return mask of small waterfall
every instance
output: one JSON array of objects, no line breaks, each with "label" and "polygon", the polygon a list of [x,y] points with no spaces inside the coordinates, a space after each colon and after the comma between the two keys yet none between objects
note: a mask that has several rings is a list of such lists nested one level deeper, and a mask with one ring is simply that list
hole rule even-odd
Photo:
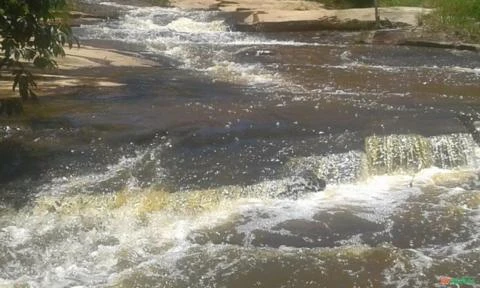
[{"label": "small waterfall", "polygon": [[370,175],[385,175],[399,173],[416,173],[422,169],[434,166],[440,168],[476,167],[475,147],[477,147],[473,137],[469,134],[454,134],[428,137],[413,135],[402,135],[370,136],[365,139],[365,151],[351,151],[344,153],[304,157],[290,159],[285,166],[285,175],[297,175],[303,171],[312,171],[320,178],[331,184],[353,183]]},{"label": "small waterfall", "polygon": [[452,168],[464,166],[475,166],[475,155],[474,150],[476,146],[474,139],[470,134],[453,134],[428,137],[424,137],[419,135],[403,135],[371,136],[365,139],[365,149],[369,174],[377,175],[394,173],[398,172],[403,173],[413,173],[425,168],[436,166],[440,168]]},{"label": "small waterfall", "polygon": [[476,144],[471,134],[458,134],[453,136],[444,135],[431,137],[430,140],[432,145],[434,158],[434,165],[441,168],[449,168],[461,166],[469,166],[473,167],[476,165],[475,156],[475,151]]},{"label": "small waterfall", "polygon": [[389,135],[387,136],[374,136],[368,137],[365,141],[365,149],[367,157],[369,173],[377,175],[382,174],[389,174],[395,172],[414,172],[424,168],[432,166],[433,162],[433,151],[431,142],[426,138],[419,135]]}]

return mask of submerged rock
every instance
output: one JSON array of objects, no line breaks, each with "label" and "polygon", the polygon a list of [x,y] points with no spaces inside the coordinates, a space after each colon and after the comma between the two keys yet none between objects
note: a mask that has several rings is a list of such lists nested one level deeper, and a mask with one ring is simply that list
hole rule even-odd
[{"label": "submerged rock", "polygon": [[295,176],[291,178],[291,183],[287,184],[286,191],[278,195],[279,197],[286,198],[297,199],[301,194],[311,192],[316,192],[324,190],[326,186],[326,180],[319,178],[317,174],[310,170],[306,170]]}]

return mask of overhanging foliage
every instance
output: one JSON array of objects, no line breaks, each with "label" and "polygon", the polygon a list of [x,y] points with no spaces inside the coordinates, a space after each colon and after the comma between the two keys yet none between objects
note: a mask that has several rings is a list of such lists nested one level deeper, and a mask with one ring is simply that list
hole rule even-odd
[{"label": "overhanging foliage", "polygon": [[71,29],[65,20],[67,4],[65,0],[0,0],[0,69],[12,73],[13,77],[13,83],[12,87],[13,91],[18,90],[22,99],[37,98],[32,88],[36,87],[33,75],[30,71],[32,67],[43,69],[53,68],[58,65],[53,58],[59,56],[65,56],[64,45],[72,46],[75,41]]}]

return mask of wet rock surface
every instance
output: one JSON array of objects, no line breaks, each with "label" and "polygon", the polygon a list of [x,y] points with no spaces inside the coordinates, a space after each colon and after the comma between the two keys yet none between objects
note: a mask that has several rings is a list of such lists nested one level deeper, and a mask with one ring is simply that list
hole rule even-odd
[{"label": "wet rock surface", "polygon": [[356,42],[360,43],[382,45],[399,45],[419,47],[462,50],[467,51],[480,52],[480,45],[472,43],[464,43],[449,35],[436,32],[427,31],[421,28],[409,28],[405,29],[385,29],[368,32],[366,32],[359,37]]},{"label": "wet rock surface", "polygon": [[247,218],[243,218],[225,225],[218,226],[204,231],[198,231],[191,235],[190,239],[196,243],[230,244],[242,246],[247,245],[252,245],[258,247],[268,247],[277,248],[282,246],[289,247],[336,247],[344,245],[348,243],[356,243],[360,240],[366,243],[373,244],[378,233],[382,232],[385,228],[383,224],[372,222],[357,216],[348,211],[333,211],[329,212],[320,212],[314,216],[312,220],[296,219],[285,221],[274,226],[270,230],[255,229],[249,232],[239,232],[236,227],[247,225],[251,220]]}]

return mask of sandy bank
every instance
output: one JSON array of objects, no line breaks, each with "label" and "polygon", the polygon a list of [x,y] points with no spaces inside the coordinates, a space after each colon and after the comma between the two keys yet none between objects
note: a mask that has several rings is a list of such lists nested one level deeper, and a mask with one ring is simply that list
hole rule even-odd
[{"label": "sandy bank", "polygon": [[66,49],[66,57],[58,58],[57,60],[59,70],[68,70],[84,68],[105,67],[109,66],[118,67],[150,67],[158,65],[157,63],[144,59],[133,53],[119,52],[121,51],[110,49],[103,49],[86,46],[82,46],[79,48]]},{"label": "sandy bank", "polygon": [[[143,58],[133,53],[129,54],[111,49],[102,49],[86,46],[82,46],[79,48],[65,49],[66,57],[57,58],[58,69],[51,71],[37,71],[35,74],[38,79],[37,81],[38,87],[37,91],[39,96],[46,95],[52,95],[57,89],[69,87],[118,87],[126,84],[119,82],[110,75],[106,75],[103,77],[96,77],[87,76],[90,69],[132,67],[151,67],[158,66],[158,64]],[[0,81],[0,98],[8,97],[12,97],[12,81],[7,79]],[[86,72],[78,73],[71,73],[80,69]]]}]

